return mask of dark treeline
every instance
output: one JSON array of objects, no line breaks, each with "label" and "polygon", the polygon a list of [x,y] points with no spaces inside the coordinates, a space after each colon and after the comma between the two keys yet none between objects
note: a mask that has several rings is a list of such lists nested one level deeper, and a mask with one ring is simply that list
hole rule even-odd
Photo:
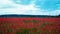
[{"label": "dark treeline", "polygon": [[46,15],[17,15],[13,14],[15,15],[0,15],[0,17],[60,17],[60,15],[56,16],[52,16]]}]

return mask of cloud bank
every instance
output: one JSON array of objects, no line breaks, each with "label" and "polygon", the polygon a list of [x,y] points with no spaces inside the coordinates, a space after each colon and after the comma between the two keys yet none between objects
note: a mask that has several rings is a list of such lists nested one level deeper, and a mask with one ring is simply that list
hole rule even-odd
[{"label": "cloud bank", "polygon": [[[2,0],[0,1],[0,15],[7,15],[7,14],[17,14],[17,15],[20,15],[23,14],[23,15],[52,15],[52,16],[56,16],[60,14],[60,9],[57,10],[53,10],[53,11],[48,11],[48,9],[46,10],[45,6],[42,10],[41,7],[44,7],[39,5],[37,2],[35,3],[35,1],[32,1],[29,5],[26,4],[24,5],[24,4],[23,5],[22,4],[18,4],[11,0]],[[60,7],[57,7],[60,8]],[[52,7],[54,7],[52,6]],[[37,8],[37,7],[39,7]],[[37,4],[37,5],[36,4]],[[44,5],[44,4],[43,4]],[[55,6],[55,5],[54,5]],[[48,7],[47,7],[48,8]],[[45,8],[45,9],[44,8]]]}]

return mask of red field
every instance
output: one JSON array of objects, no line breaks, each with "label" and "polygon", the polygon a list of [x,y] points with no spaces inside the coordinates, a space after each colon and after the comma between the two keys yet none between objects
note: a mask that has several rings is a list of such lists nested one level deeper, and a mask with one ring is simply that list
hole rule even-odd
[{"label": "red field", "polygon": [[0,34],[60,34],[60,18],[0,18]]}]

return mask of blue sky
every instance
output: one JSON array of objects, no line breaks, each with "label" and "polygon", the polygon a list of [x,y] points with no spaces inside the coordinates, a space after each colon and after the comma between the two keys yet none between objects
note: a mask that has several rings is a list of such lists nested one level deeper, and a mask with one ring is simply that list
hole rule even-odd
[{"label": "blue sky", "polygon": [[55,16],[60,14],[60,0],[1,0],[0,3],[0,15],[13,14],[17,14],[18,15],[22,14],[27,15],[51,15]]}]

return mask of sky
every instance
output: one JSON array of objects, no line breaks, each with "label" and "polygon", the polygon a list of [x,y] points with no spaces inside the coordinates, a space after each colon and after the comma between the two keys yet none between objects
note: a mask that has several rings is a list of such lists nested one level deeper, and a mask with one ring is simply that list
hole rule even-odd
[{"label": "sky", "polygon": [[22,15],[20,14],[27,15],[49,15],[56,16],[60,14],[60,0],[0,0],[0,15],[6,15],[13,14]]}]

